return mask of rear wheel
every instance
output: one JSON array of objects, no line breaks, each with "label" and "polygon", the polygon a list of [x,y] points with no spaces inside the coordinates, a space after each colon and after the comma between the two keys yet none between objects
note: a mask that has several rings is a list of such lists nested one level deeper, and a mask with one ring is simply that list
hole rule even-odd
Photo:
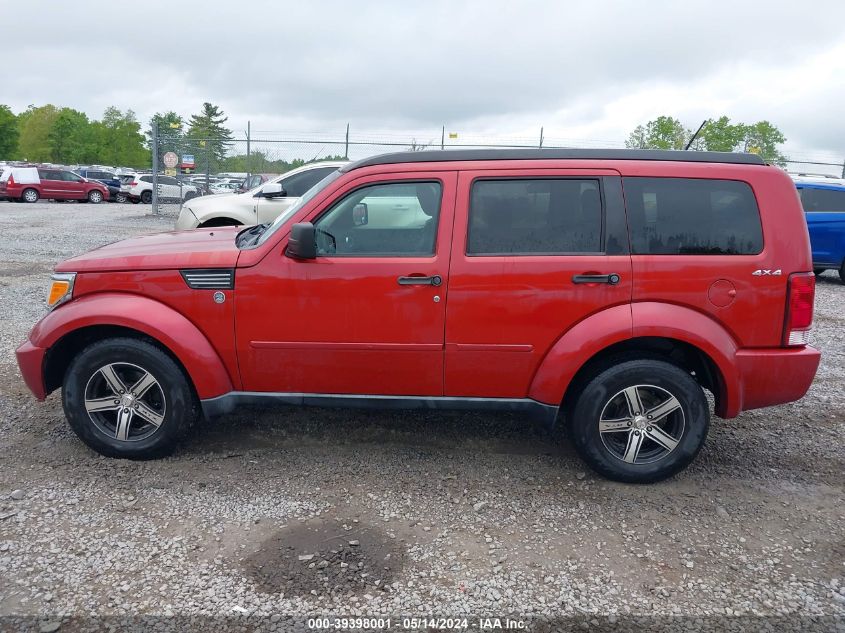
[{"label": "rear wheel", "polygon": [[28,203],[36,203],[39,199],[39,194],[36,189],[28,188],[22,192],[21,200]]},{"label": "rear wheel", "polygon": [[570,429],[574,444],[582,458],[596,471],[609,479],[633,483],[650,483],[670,477],[690,464],[703,446],[709,427],[709,409],[702,389],[690,374],[665,361],[648,359],[623,362],[599,372],[588,381],[576,401],[570,421]]},{"label": "rear wheel", "polygon": [[145,204],[150,204],[152,201],[152,191],[148,190],[146,190],[141,193],[140,197],[140,201]]},{"label": "rear wheel", "polygon": [[99,204],[103,199],[103,194],[98,190],[91,190],[87,197],[88,201],[94,204]]},{"label": "rear wheel", "polygon": [[63,408],[71,427],[86,444],[102,455],[135,459],[153,458],[171,452],[177,441],[198,416],[198,407],[192,390],[184,373],[168,355],[150,343],[129,338],[113,338],[97,342],[83,350],[73,361],[67,371],[62,391]]}]

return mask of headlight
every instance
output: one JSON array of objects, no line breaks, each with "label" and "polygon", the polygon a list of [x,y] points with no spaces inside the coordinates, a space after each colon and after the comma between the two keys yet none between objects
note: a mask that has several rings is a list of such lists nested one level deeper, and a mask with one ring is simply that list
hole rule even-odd
[{"label": "headlight", "polygon": [[71,299],[73,294],[73,290],[76,273],[56,273],[51,276],[51,284],[47,302],[50,309],[51,309]]}]

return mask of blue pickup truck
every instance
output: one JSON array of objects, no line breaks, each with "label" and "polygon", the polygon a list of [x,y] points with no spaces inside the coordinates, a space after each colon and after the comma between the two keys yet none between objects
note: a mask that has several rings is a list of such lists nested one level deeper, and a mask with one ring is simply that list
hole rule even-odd
[{"label": "blue pickup truck", "polygon": [[795,181],[804,209],[811,241],[814,271],[818,274],[829,269],[838,270],[841,279],[845,284],[845,180],[825,178],[796,177]]}]

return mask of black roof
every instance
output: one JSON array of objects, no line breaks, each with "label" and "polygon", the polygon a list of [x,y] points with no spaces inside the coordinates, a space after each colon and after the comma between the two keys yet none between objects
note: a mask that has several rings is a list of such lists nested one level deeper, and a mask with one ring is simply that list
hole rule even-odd
[{"label": "black roof", "polygon": [[537,149],[520,148],[516,149],[457,149],[398,152],[378,155],[350,163],[341,168],[342,173],[366,166],[403,163],[501,160],[578,159],[668,161],[741,164],[766,165],[765,161],[757,154],[720,152],[663,150],[619,149]]}]

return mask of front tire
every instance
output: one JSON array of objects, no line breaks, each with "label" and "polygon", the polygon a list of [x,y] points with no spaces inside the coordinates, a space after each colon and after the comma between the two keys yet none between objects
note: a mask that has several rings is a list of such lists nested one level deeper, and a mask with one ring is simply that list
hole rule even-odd
[{"label": "front tire", "polygon": [[93,204],[99,204],[103,199],[103,195],[100,191],[96,190],[91,190],[87,196],[87,200]]},{"label": "front tire", "polygon": [[62,402],[68,422],[80,439],[103,456],[135,459],[155,458],[170,453],[185,432],[197,418],[199,409],[192,389],[185,374],[170,356],[148,342],[129,338],[111,338],[94,343],[82,351],[72,362],[66,374],[62,391]]},{"label": "front tire", "polygon": [[21,200],[27,203],[34,203],[38,201],[40,196],[37,190],[32,188],[28,188],[22,192]]},{"label": "front tire", "polygon": [[692,462],[704,444],[709,427],[709,408],[703,390],[689,373],[665,361],[648,359],[623,362],[599,372],[588,381],[577,398],[569,424],[574,445],[581,456],[596,472],[612,480],[631,483],[650,483],[665,479],[679,472]]},{"label": "front tire", "polygon": [[127,202],[127,198],[126,194],[122,193],[117,193],[114,200],[117,203],[123,203]]}]

